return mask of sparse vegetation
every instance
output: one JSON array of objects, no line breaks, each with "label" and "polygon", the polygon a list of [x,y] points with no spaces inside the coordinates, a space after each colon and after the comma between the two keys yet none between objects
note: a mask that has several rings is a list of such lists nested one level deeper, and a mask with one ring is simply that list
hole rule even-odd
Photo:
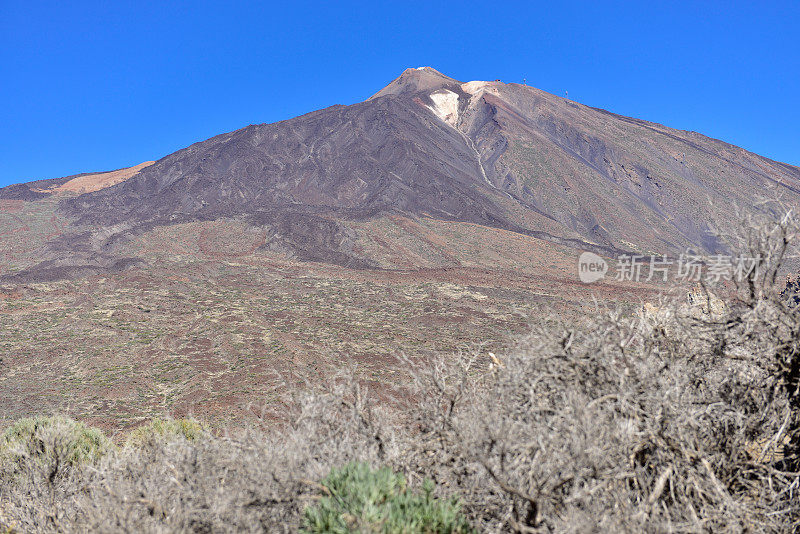
[{"label": "sparse vegetation", "polygon": [[640,311],[601,307],[582,324],[555,319],[543,320],[509,353],[491,358],[484,354],[408,360],[409,389],[406,402],[395,406],[373,401],[368,387],[348,374],[332,378],[327,387],[301,396],[284,408],[286,424],[219,437],[191,424],[155,422],[146,435],[178,435],[178,439],[135,439],[130,446],[91,456],[92,462],[60,462],[68,467],[53,475],[51,457],[68,458],[76,424],[66,420],[28,432],[29,422],[10,433],[29,446],[15,446],[16,460],[1,463],[0,520],[16,531],[129,531],[164,532],[312,531],[506,532],[796,532],[800,527],[800,314],[787,292],[781,268],[799,227],[789,215],[776,224],[754,223],[739,249],[760,261],[739,285],[716,291],[702,286],[692,294],[709,296],[687,304],[684,291]]}]

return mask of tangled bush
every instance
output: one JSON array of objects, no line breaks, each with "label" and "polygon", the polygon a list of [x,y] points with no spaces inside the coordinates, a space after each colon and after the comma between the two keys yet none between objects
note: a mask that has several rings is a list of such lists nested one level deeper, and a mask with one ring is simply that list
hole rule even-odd
[{"label": "tangled bush", "polygon": [[554,321],[543,322],[511,353],[488,372],[478,359],[463,359],[459,365],[441,361],[419,383],[419,397],[427,406],[418,420],[427,463],[423,468],[440,484],[450,483],[462,492],[467,512],[482,530],[528,532],[669,532],[676,531],[793,532],[800,528],[798,445],[800,438],[799,378],[800,318],[796,306],[780,295],[780,268],[798,228],[789,216],[777,223],[754,225],[745,242],[757,265],[724,295],[724,306],[711,306],[716,297],[705,287],[706,305],[686,306],[681,298],[662,303],[654,313],[625,313],[618,308],[600,309],[584,326]]}]

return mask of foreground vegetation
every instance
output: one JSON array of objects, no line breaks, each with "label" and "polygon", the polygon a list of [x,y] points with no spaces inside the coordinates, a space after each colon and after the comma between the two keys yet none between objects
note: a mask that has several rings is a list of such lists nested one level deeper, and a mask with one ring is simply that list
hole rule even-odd
[{"label": "foreground vegetation", "polygon": [[372,403],[369,391],[345,374],[333,378],[327,389],[306,394],[286,408],[288,423],[279,429],[251,430],[236,435],[214,436],[201,425],[187,421],[157,421],[115,446],[95,431],[65,418],[25,419],[6,431],[0,443],[0,524],[13,531],[231,532],[235,531],[384,532],[793,532],[800,529],[800,323],[794,284],[785,285],[779,271],[798,227],[789,216],[777,224],[752,226],[743,243],[745,252],[760,262],[740,283],[717,296],[699,287],[690,306],[682,295],[634,314],[603,308],[583,325],[544,320],[512,351],[499,357],[476,354],[430,361],[408,360],[409,400],[403,407]]}]

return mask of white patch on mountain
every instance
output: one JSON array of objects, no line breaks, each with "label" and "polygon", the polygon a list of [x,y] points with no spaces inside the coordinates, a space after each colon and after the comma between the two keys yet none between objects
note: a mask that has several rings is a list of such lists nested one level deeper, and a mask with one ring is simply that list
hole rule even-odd
[{"label": "white patch on mountain", "polygon": [[432,112],[445,122],[454,127],[457,125],[459,116],[458,111],[458,95],[450,90],[442,89],[431,94],[430,97],[434,104],[428,107]]},{"label": "white patch on mountain", "polygon": [[461,85],[461,89],[465,92],[474,96],[478,95],[482,91],[488,90],[497,95],[498,93],[497,87],[503,84],[502,82],[492,81],[471,81]]}]

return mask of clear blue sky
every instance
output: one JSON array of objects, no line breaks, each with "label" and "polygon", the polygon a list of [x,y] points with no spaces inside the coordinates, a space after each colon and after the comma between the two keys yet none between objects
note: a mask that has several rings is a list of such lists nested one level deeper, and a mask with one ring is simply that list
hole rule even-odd
[{"label": "clear blue sky", "polygon": [[0,184],[124,167],[163,156],[199,140],[254,123],[278,121],[333,104],[350,104],[366,98],[409,67],[428,65],[461,80],[498,78],[527,83],[590,105],[723,139],[774,159],[800,165],[800,2],[647,2],[435,2],[203,2],[47,2],[0,0]]}]

